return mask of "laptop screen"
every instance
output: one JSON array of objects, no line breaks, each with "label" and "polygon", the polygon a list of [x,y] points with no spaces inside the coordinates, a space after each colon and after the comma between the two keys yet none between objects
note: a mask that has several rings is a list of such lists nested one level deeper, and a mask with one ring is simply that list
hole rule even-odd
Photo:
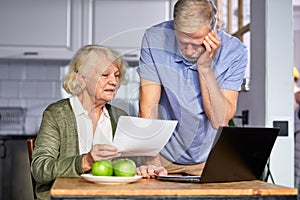
[{"label": "laptop screen", "polygon": [[215,182],[228,182],[237,181],[256,180],[260,179],[266,165],[279,132],[280,128],[241,127],[220,127],[218,131],[218,137],[209,155],[201,177],[200,182],[204,183]]}]

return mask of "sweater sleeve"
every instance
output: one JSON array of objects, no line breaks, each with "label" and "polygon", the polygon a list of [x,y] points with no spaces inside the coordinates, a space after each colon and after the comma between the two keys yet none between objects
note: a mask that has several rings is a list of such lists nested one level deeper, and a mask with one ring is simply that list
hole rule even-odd
[{"label": "sweater sleeve", "polygon": [[76,177],[80,176],[83,172],[82,167],[82,155],[79,155],[78,144],[77,132],[74,123],[73,118],[67,112],[58,110],[54,110],[48,107],[44,112],[40,130],[35,143],[35,146],[32,157],[31,170],[34,178],[38,183],[45,184],[51,184],[51,182],[55,180],[56,177]]}]

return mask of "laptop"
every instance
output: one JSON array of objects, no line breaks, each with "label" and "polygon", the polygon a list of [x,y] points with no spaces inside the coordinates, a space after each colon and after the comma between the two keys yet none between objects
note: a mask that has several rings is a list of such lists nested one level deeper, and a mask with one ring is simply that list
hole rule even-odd
[{"label": "laptop", "polygon": [[174,176],[170,175],[164,176],[156,176],[156,179],[164,181],[188,182],[205,183],[232,182],[239,181],[259,180],[264,170],[267,163],[273,147],[280,130],[279,128],[242,127],[220,127],[218,130],[218,136],[208,157],[201,176]]}]

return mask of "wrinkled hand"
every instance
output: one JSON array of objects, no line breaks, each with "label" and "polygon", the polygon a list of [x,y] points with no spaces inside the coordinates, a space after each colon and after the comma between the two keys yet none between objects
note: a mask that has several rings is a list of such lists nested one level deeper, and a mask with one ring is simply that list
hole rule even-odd
[{"label": "wrinkled hand", "polygon": [[82,168],[84,172],[89,171],[91,168],[94,161],[99,160],[110,160],[114,158],[122,156],[121,155],[121,153],[119,153],[117,148],[113,146],[104,144],[97,144],[93,146],[91,151],[87,154],[84,155],[82,161]]},{"label": "wrinkled hand", "polygon": [[90,152],[90,154],[94,161],[99,160],[110,160],[117,157],[121,156],[121,153],[119,153],[117,147],[105,144],[97,144],[93,146]]},{"label": "wrinkled hand", "polygon": [[197,61],[198,68],[210,68],[212,60],[216,54],[220,46],[221,42],[220,38],[219,37],[215,31],[210,31],[203,41],[203,45],[204,45],[206,50],[204,53],[200,55]]},{"label": "wrinkled hand", "polygon": [[160,166],[151,165],[145,166],[147,165],[143,165],[141,166],[136,168],[136,172],[138,176],[139,175],[145,178],[154,178],[156,174],[157,175],[167,175],[168,173],[166,169],[164,167]]}]

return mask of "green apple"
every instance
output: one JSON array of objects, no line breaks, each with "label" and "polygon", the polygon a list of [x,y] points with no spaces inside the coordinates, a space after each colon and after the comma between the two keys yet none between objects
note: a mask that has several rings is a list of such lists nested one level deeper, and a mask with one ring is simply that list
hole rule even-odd
[{"label": "green apple", "polygon": [[135,176],[136,174],[136,166],[135,162],[127,158],[123,159],[119,159],[112,162],[114,170],[114,175],[117,176]]},{"label": "green apple", "polygon": [[97,160],[99,161],[95,161],[92,166],[92,175],[97,176],[112,176],[113,174],[113,166],[110,160]]}]

